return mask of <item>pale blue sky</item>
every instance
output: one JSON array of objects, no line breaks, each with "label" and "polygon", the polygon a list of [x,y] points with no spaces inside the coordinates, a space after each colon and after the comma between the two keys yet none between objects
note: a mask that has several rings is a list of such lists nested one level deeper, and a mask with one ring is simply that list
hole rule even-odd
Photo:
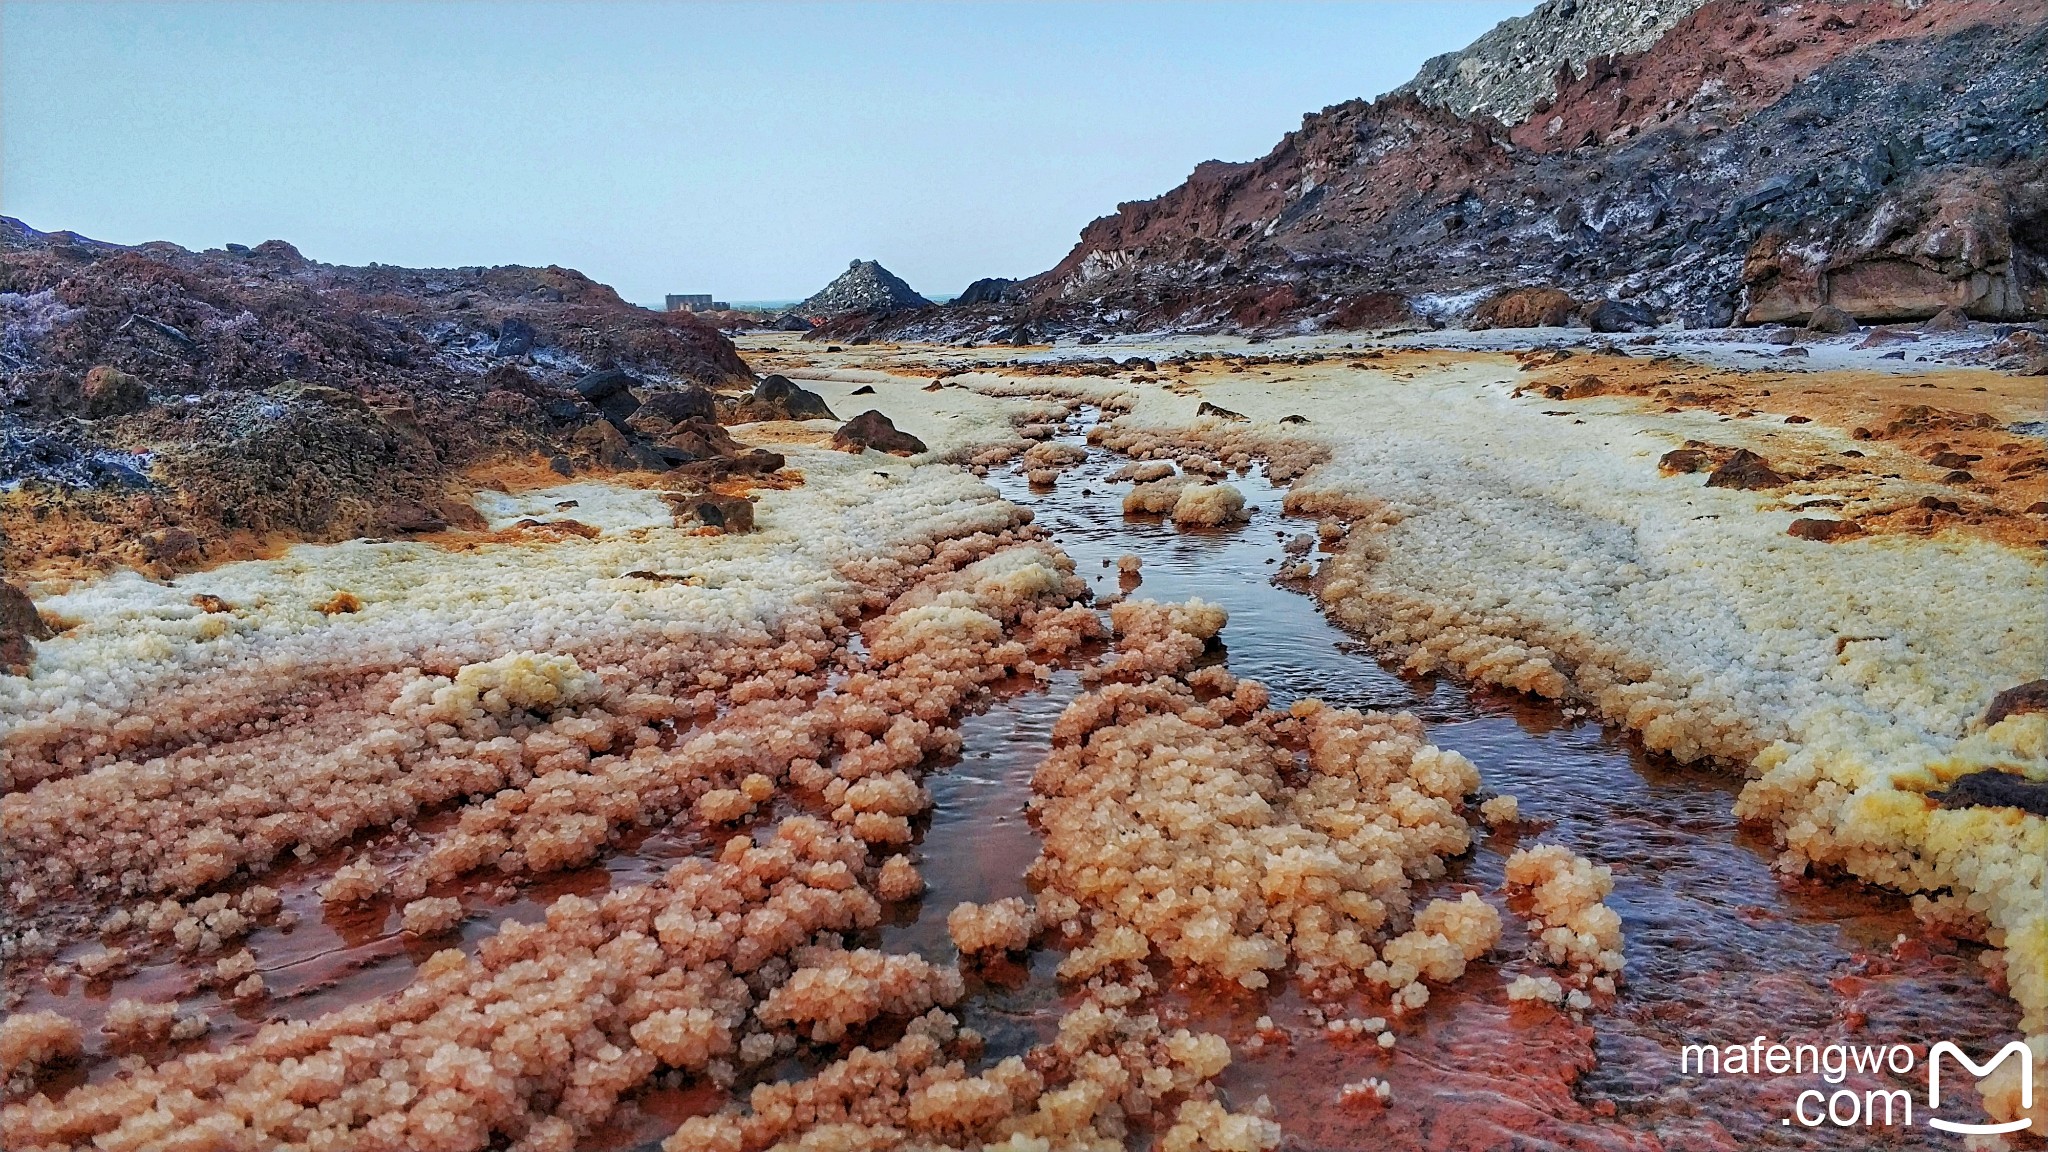
[{"label": "pale blue sky", "polygon": [[283,237],[317,260],[425,265],[555,263],[578,268],[644,303],[671,291],[706,291],[730,300],[802,297],[858,258],[877,258],[925,292],[954,293],[979,275],[1027,276],[1057,263],[1089,219],[1172,188],[1198,161],[1262,156],[1310,110],[1398,86],[1427,56],[1457,48],[1534,1],[1409,3],[1066,4],[356,3],[58,4],[10,0],[0,7],[0,213],[125,244],[160,238],[197,248]]}]

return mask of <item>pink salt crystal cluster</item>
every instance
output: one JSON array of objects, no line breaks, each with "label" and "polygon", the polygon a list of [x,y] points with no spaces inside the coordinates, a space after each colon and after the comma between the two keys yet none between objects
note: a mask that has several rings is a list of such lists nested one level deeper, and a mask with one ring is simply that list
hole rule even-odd
[{"label": "pink salt crystal cluster", "polygon": [[898,1149],[972,1149],[1119,1148],[1136,1137],[1139,1123],[1158,1128],[1159,1147],[1177,1152],[1266,1152],[1279,1144],[1279,1126],[1259,1112],[1232,1112],[1215,1100],[1211,1080],[1229,1064],[1229,1048],[1219,1036],[1164,1029],[1156,1015],[1134,1011],[1137,989],[1113,983],[1099,988],[1061,1019],[1055,1039],[970,1075],[965,1058],[976,1046],[953,1017],[937,1009],[914,1021],[901,1040],[879,1051],[861,1047],[808,1079],[754,1087],[745,1107],[687,1120],[663,1145],[665,1152],[736,1152],[773,1146],[828,1152],[891,1152]]},{"label": "pink salt crystal cluster", "polygon": [[958,969],[934,966],[915,955],[890,955],[871,950],[801,949],[792,959],[797,966],[793,974],[761,1004],[756,1015],[768,1025],[794,1025],[816,1042],[840,1040],[850,1028],[881,1015],[898,1016],[917,1015],[934,1006],[951,1006],[964,991]]},{"label": "pink salt crystal cluster", "polygon": [[[1366,715],[1305,700],[1286,713],[1271,711],[1265,688],[1216,668],[1188,671],[1222,623],[1220,609],[1135,602],[1116,606],[1115,675],[1151,678],[1107,685],[1077,699],[1054,726],[1054,750],[1034,776],[1032,809],[1045,833],[1044,849],[1028,874],[1040,886],[1039,916],[1086,940],[1060,966],[1070,980],[1131,971],[1154,953],[1211,977],[1258,989],[1283,968],[1321,989],[1338,992],[1366,983],[1386,988],[1413,1008],[1428,998],[1422,978],[1449,979],[1498,941],[1499,918],[1476,897],[1426,909],[1414,931],[1387,942],[1390,927],[1409,916],[1411,881],[1443,874],[1443,861],[1468,847],[1471,835],[1457,805],[1479,786],[1477,770],[1461,756],[1427,744],[1414,717]],[[1307,777],[1295,771],[1296,749],[1307,752]]]},{"label": "pink salt crystal cluster", "polygon": [[947,923],[949,935],[956,947],[964,954],[1019,952],[1027,950],[1039,927],[1036,911],[1023,898],[1011,897],[985,904],[961,902],[948,914]]},{"label": "pink salt crystal cluster", "polygon": [[23,1013],[10,1013],[0,1025],[0,1081],[12,1083],[18,1079],[25,1083],[32,1080],[41,1071],[77,1058],[83,1051],[82,1031],[76,1022],[54,1012],[45,1010]]},{"label": "pink salt crystal cluster", "polygon": [[1517,851],[1507,859],[1505,879],[1510,891],[1526,891],[1534,917],[1529,928],[1537,937],[1535,949],[1540,959],[1576,974],[1580,983],[1595,982],[1599,990],[1612,992],[1614,978],[1624,967],[1622,928],[1619,914],[1603,902],[1614,886],[1610,868],[1594,864],[1561,846],[1547,844]]}]

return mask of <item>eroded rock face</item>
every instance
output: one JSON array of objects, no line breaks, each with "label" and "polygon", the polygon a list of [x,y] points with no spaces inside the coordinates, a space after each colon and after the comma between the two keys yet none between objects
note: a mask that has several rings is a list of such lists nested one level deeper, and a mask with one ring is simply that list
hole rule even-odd
[{"label": "eroded rock face", "polygon": [[1463,50],[1427,60],[1415,78],[1396,90],[1463,116],[1486,115],[1508,124],[1525,120],[1538,104],[1556,95],[1561,69],[1566,77],[1583,72],[1594,59],[1641,52],[1703,4],[1703,0],[1625,0],[1605,2],[1549,0],[1527,15],[1506,20]]},{"label": "eroded rock face", "polygon": [[897,429],[889,418],[878,410],[870,409],[853,418],[834,433],[833,446],[839,450],[857,453],[869,448],[886,453],[903,456],[918,455],[928,450],[926,444],[915,436]]}]

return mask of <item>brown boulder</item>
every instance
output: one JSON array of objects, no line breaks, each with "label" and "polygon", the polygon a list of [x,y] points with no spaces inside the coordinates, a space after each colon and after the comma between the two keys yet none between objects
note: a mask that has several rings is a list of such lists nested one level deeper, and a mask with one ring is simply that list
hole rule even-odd
[{"label": "brown boulder", "polygon": [[1993,725],[2012,715],[2048,711],[2048,679],[2037,679],[2000,692],[1991,700],[1984,717],[1985,726]]},{"label": "brown boulder", "polygon": [[1951,332],[1967,330],[1971,322],[1968,316],[1960,309],[1952,305],[1941,308],[1924,324],[1925,329],[1932,332]]},{"label": "brown boulder", "polygon": [[658,452],[672,464],[688,463],[701,460],[736,457],[748,449],[738,442],[721,426],[705,418],[693,417],[675,424],[659,441]]},{"label": "brown boulder", "polygon": [[172,527],[144,533],[139,541],[143,557],[148,563],[167,568],[174,568],[197,562],[203,558],[201,543],[195,534],[183,528]]},{"label": "brown boulder", "polygon": [[1551,287],[1526,287],[1507,290],[1497,294],[1480,305],[1474,312],[1471,323],[1472,329],[1501,328],[1562,327],[1569,323],[1578,309],[1577,302],[1563,290]]},{"label": "brown boulder", "polygon": [[1741,449],[1711,473],[1706,482],[1706,486],[1750,490],[1774,488],[1787,483],[1787,477],[1774,471],[1763,458],[1747,449]]},{"label": "brown boulder", "polygon": [[1856,319],[1840,308],[1830,304],[1823,304],[1813,311],[1806,326],[1809,331],[1831,334],[1843,334],[1857,331],[1859,327]]},{"label": "brown boulder", "polygon": [[901,456],[920,454],[928,450],[924,442],[914,436],[896,429],[888,417],[872,408],[849,421],[834,434],[833,447],[839,450],[856,453],[872,448],[878,451]]},{"label": "brown boulder", "polygon": [[1658,465],[1660,471],[1668,475],[1695,473],[1706,467],[1709,461],[1707,454],[1699,449],[1681,448],[1664,454],[1659,460]]},{"label": "brown boulder", "polygon": [[139,378],[110,366],[100,365],[89,370],[84,379],[81,396],[85,415],[88,419],[97,419],[139,411],[150,403],[147,388]]},{"label": "brown boulder", "polygon": [[34,660],[34,641],[48,639],[54,635],[54,631],[41,617],[26,593],[10,583],[0,582],[0,669],[12,675],[26,675]]},{"label": "brown boulder", "polygon": [[708,494],[667,493],[662,497],[672,508],[678,525],[693,521],[704,526],[735,534],[754,531],[755,525],[753,503],[743,497]]},{"label": "brown boulder", "polygon": [[631,440],[608,420],[598,420],[584,426],[570,437],[570,446],[591,463],[606,470],[625,471],[640,469],[661,470],[668,467],[668,463],[646,446]]},{"label": "brown boulder", "polygon": [[437,532],[447,528],[448,523],[438,510],[420,502],[397,502],[383,510],[381,518],[383,529],[391,534],[405,535]]},{"label": "brown boulder", "polygon": [[1788,529],[1788,534],[1797,538],[1821,542],[1829,542],[1852,537],[1861,534],[1862,528],[1853,520],[1800,518],[1794,520]]}]

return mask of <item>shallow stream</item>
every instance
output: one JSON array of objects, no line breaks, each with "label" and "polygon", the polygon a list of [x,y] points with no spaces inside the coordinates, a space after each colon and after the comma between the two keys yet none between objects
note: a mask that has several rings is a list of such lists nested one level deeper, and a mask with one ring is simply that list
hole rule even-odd
[{"label": "shallow stream", "polygon": [[[1222,1080],[1235,1106],[1268,1095],[1294,1149],[1953,1147],[1957,1138],[1925,1128],[1809,1128],[1788,1121],[1800,1090],[1839,1088],[1816,1077],[1681,1077],[1680,1047],[1768,1040],[1925,1045],[1946,1037],[1988,1052],[2017,1032],[2017,1007],[1987,981],[1974,948],[1927,934],[1903,899],[1861,885],[1781,876],[1767,831],[1740,827],[1731,811],[1742,781],[1724,769],[1678,765],[1613,729],[1545,702],[1450,681],[1397,676],[1323,616],[1304,586],[1276,582],[1285,542],[1316,525],[1281,513],[1283,491],[1256,472],[1231,478],[1253,509],[1248,522],[1228,529],[1185,532],[1158,518],[1122,516],[1123,483],[1107,479],[1127,460],[1093,447],[1053,488],[1033,488],[1012,468],[989,477],[1007,498],[1027,506],[1098,591],[1169,601],[1198,596],[1230,610],[1219,658],[1237,675],[1266,683],[1279,706],[1311,694],[1333,705],[1416,713],[1434,741],[1474,760],[1488,789],[1519,797],[1521,821],[1513,830],[1477,832],[1476,848],[1422,892],[1438,897],[1471,886],[1497,901],[1506,855],[1533,842],[1556,842],[1614,870],[1628,962],[1618,1000],[1575,1021],[1555,1007],[1508,1003],[1504,983],[1535,966],[1518,958],[1528,939],[1511,915],[1500,952],[1395,1025],[1397,1047],[1384,1054],[1371,1038],[1333,1040],[1304,1014],[1309,1004],[1283,981],[1261,996],[1176,987],[1167,997],[1185,1024],[1224,1033],[1235,1055]],[[1004,695],[964,724],[961,762],[927,779],[937,803],[918,852],[931,888],[916,922],[884,930],[885,947],[949,954],[943,916],[957,902],[1027,894],[1022,875],[1038,848],[1023,808],[1055,719],[1081,687],[1064,672],[1045,690]],[[1008,1055],[1051,1033],[1064,1004],[1051,974],[1060,956],[1043,951],[974,985],[963,1017],[989,1037],[991,1056]],[[1395,1094],[1386,1107],[1339,1105],[1340,1086],[1369,1076],[1389,1081]],[[1842,1089],[1905,1088],[1924,1104],[1924,1072],[1849,1077]],[[1128,552],[1142,558],[1141,583],[1120,585],[1114,560]],[[1269,1014],[1286,1039],[1259,1037],[1254,1021]],[[1353,1015],[1385,1015],[1384,1006],[1358,1002]]]}]

